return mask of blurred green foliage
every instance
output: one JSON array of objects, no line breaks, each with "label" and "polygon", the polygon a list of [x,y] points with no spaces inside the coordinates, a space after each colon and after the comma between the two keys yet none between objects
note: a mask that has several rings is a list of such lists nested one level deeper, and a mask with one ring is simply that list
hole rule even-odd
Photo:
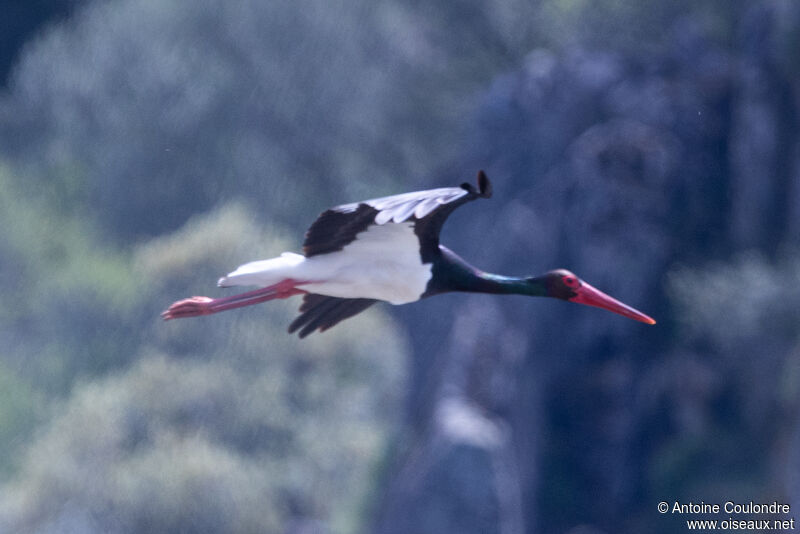
[{"label": "blurred green foliage", "polygon": [[[690,393],[683,402],[697,402],[703,405],[683,408],[707,419],[678,426],[680,442],[689,436],[703,445],[707,458],[698,474],[708,470],[725,473],[757,488],[751,493],[784,495],[794,482],[794,475],[780,467],[791,463],[792,451],[784,445],[793,438],[795,421],[800,412],[800,331],[797,327],[800,321],[800,256],[793,249],[772,262],[759,254],[750,252],[735,258],[729,263],[677,270],[671,278],[670,287],[681,322],[680,327],[687,358],[694,362],[696,374],[708,378],[687,383]],[[719,477],[714,477],[718,494],[730,488],[722,485]],[[745,464],[739,462],[741,456],[733,451],[749,455],[753,460]]]},{"label": "blurred green foliage", "polygon": [[52,391],[66,392],[75,378],[117,367],[128,359],[138,340],[124,329],[124,325],[134,320],[136,311],[144,296],[130,270],[128,253],[116,251],[116,247],[99,245],[90,223],[64,213],[57,204],[27,194],[5,169],[0,174],[0,224],[11,231],[4,232],[0,241],[4,262],[0,284],[7,304],[1,312],[7,341],[6,348],[15,355],[8,362],[13,369]]},{"label": "blurred green foliage", "polygon": [[[21,461],[6,457],[5,471],[16,466],[19,479],[5,489],[0,505],[0,525],[15,532],[39,532],[58,525],[73,525],[82,532],[138,531],[261,532],[297,521],[324,520],[335,532],[352,532],[360,525],[355,519],[366,505],[375,468],[398,417],[405,341],[378,310],[324,336],[302,342],[284,332],[298,304],[281,302],[254,313],[230,313],[211,328],[206,320],[162,323],[157,312],[167,304],[166,291],[178,295],[204,287],[220,272],[255,253],[269,255],[285,248],[284,240],[258,226],[252,213],[241,205],[230,205],[188,222],[179,232],[137,246],[123,261],[106,261],[93,246],[67,248],[61,261],[50,263],[61,283],[53,283],[43,273],[37,280],[48,285],[46,292],[28,294],[30,307],[24,320],[58,327],[19,346],[15,355],[33,363],[20,365],[31,385],[17,385],[3,392],[15,398],[0,410],[0,443],[15,445]],[[64,406],[52,405],[52,424],[29,447],[12,441],[28,433],[44,398]],[[60,365],[42,377],[48,347]],[[77,384],[75,392],[65,398],[51,384]],[[69,301],[69,308],[53,310],[52,302]],[[105,375],[109,378],[88,382],[81,380]],[[30,262],[41,252],[28,250]],[[14,381],[0,374],[0,384]],[[129,343],[131,354],[121,351]]]}]

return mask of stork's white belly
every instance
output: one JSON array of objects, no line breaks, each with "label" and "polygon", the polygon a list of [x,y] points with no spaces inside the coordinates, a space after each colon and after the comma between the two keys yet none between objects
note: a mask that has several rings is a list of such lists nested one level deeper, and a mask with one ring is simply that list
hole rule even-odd
[{"label": "stork's white belly", "polygon": [[411,223],[371,226],[368,230],[359,234],[356,239],[340,251],[311,257],[304,260],[315,281],[303,287],[310,292],[346,298],[370,298],[388,301],[394,305],[417,301],[424,292],[431,277],[431,264],[421,264],[419,244]]},{"label": "stork's white belly", "polygon": [[371,226],[340,251],[308,257],[285,252],[281,257],[245,264],[220,281],[220,285],[271,285],[289,277],[304,282],[301,288],[312,293],[345,298],[369,298],[387,301],[393,304],[402,304],[418,300],[424,292],[431,277],[431,264],[422,264],[419,249],[419,242],[410,223]]},{"label": "stork's white belly", "polygon": [[308,283],[300,287],[309,292],[331,296],[347,298],[366,298],[382,300],[395,304],[402,304],[417,301],[425,291],[430,274],[430,266],[427,267],[428,275],[416,276],[409,276],[406,271],[396,270],[397,279],[389,279],[384,276],[393,270],[392,268],[384,268],[384,272],[372,274],[363,270],[360,275],[348,276],[340,276],[330,280]]}]

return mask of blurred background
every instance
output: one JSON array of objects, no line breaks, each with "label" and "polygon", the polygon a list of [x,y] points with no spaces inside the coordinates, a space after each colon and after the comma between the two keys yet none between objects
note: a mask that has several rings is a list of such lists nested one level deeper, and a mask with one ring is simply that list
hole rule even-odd
[{"label": "blurred background", "polygon": [[[167,533],[406,534],[410,533],[595,534],[684,531],[682,518],[657,513],[657,502],[784,502],[800,508],[800,4],[791,0],[593,2],[586,0],[474,0],[447,3],[412,0],[194,0],[5,0],[0,31],[0,531],[19,533]],[[157,314],[173,301],[189,295],[221,295],[215,279],[243,262],[299,249],[306,227],[329,205],[472,180],[480,167],[494,180],[495,196],[453,213],[442,241],[481,269],[528,276],[561,266],[659,320],[653,328],[590,308],[524,297],[449,295],[403,307],[378,306],[324,334],[301,340],[284,333],[299,302],[277,302],[203,319],[163,323]]]}]

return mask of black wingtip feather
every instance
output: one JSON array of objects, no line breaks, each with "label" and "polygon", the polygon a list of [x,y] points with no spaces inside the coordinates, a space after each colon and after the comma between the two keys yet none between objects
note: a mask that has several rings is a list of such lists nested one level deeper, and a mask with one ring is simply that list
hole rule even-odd
[{"label": "black wingtip feather", "polygon": [[485,198],[491,198],[492,194],[492,188],[491,183],[483,170],[479,170],[477,176],[477,180],[479,195]]},{"label": "black wingtip feather", "polygon": [[465,182],[460,185],[461,188],[480,197],[487,198],[491,198],[492,194],[492,188],[491,183],[483,170],[479,170],[477,176],[477,189],[472,184]]},{"label": "black wingtip feather", "polygon": [[299,337],[304,338],[317,330],[323,332],[342,321],[363,311],[376,302],[376,300],[359,298],[352,299],[332,297],[316,294],[306,294],[299,310],[301,314],[289,325],[288,332],[293,333],[299,329]]}]

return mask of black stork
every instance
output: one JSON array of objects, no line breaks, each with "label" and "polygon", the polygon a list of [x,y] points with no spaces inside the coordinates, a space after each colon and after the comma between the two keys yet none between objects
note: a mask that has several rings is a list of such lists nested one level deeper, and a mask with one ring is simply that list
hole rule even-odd
[{"label": "black stork", "polygon": [[323,331],[381,301],[397,305],[452,291],[549,297],[602,308],[647,324],[656,324],[652,318],[605,294],[563,268],[535,277],[509,277],[484,272],[470,265],[439,242],[440,229],[451,212],[466,202],[491,196],[492,187],[484,172],[479,171],[476,187],[466,183],[460,186],[407,193],[338,206],[324,211],[306,232],[302,255],[286,252],[275,258],[244,264],[217,282],[220,287],[258,285],[260,289],[222,298],[193,297],[176,302],[161,314],[165,320],[205,315],[300,294],[304,295],[299,316],[289,326],[289,334],[298,330],[301,338],[318,329]]}]

